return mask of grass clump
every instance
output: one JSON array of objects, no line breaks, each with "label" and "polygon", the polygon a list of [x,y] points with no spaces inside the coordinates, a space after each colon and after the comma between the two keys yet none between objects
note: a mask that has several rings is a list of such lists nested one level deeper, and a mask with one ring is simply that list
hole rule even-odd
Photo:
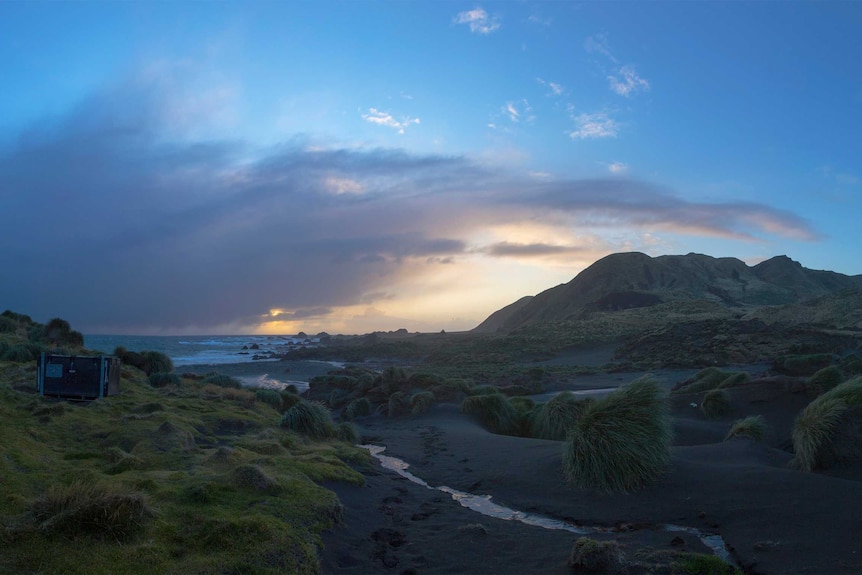
[{"label": "grass clump", "polygon": [[229,375],[213,372],[206,375],[203,380],[203,384],[209,384],[232,389],[242,389],[243,387],[242,382],[236,378]]},{"label": "grass clump", "polygon": [[257,465],[248,464],[236,467],[231,474],[231,484],[239,489],[251,491],[272,493],[279,491],[278,482]]},{"label": "grass clump", "polygon": [[843,380],[843,375],[841,371],[838,367],[833,365],[820,369],[809,378],[808,383],[809,387],[819,395],[824,393],[838,386]]},{"label": "grass clump", "polygon": [[404,391],[396,391],[389,396],[387,404],[387,413],[389,418],[397,417],[406,413],[409,408],[409,395]]},{"label": "grass clump", "polygon": [[302,397],[295,391],[286,388],[278,393],[281,397],[282,405],[280,411],[282,413],[289,409],[301,401],[302,401]]},{"label": "grass clump", "polygon": [[700,393],[715,389],[742,385],[750,381],[750,375],[746,372],[730,372],[722,370],[716,367],[709,367],[700,371],[692,378],[684,382],[672,391],[676,394],[683,393]]},{"label": "grass clump", "polygon": [[158,372],[153,372],[148,377],[149,384],[155,387],[180,386],[181,382],[181,378],[175,373]]},{"label": "grass clump", "polygon": [[573,571],[611,575],[622,572],[624,562],[621,550],[616,541],[600,541],[586,537],[579,537],[574,544],[568,562]]},{"label": "grass clump", "polygon": [[755,416],[750,416],[735,422],[732,426],[725,438],[725,441],[733,438],[742,437],[748,437],[757,441],[761,441],[766,433],[767,427],[765,421],[760,414]]},{"label": "grass clump", "polygon": [[716,419],[724,416],[728,414],[730,410],[729,394],[723,389],[714,389],[705,393],[700,406],[701,411],[707,419]]},{"label": "grass clump", "polygon": [[274,389],[261,387],[254,390],[255,400],[266,404],[270,405],[278,411],[282,411],[282,398],[278,391]]},{"label": "grass clump", "polygon": [[728,377],[728,373],[716,367],[707,367],[698,372],[694,377],[685,382],[673,391],[673,393],[697,393],[716,388]]},{"label": "grass clump", "polygon": [[372,406],[370,401],[365,396],[351,401],[345,408],[342,413],[343,417],[349,420],[353,420],[361,417],[365,417],[371,414]]},{"label": "grass clump", "polygon": [[9,348],[0,356],[1,360],[19,363],[24,363],[32,361],[37,358],[29,348],[29,347],[23,344],[18,344],[7,347]]},{"label": "grass clump", "polygon": [[499,393],[487,394],[470,396],[464,399],[461,405],[462,412],[476,417],[483,426],[493,433],[513,435],[517,433],[519,416],[515,409],[505,396]]},{"label": "grass clump", "polygon": [[50,536],[58,536],[72,539],[84,535],[98,539],[124,541],[139,531],[156,513],[148,506],[146,496],[142,493],[91,482],[79,481],[66,486],[53,486],[31,504],[30,508],[33,524],[37,530]]},{"label": "grass clump", "polygon": [[749,382],[751,378],[750,374],[747,372],[732,372],[718,384],[718,388],[725,388],[743,385]]},{"label": "grass clump", "polygon": [[533,411],[530,429],[530,436],[537,438],[562,441],[566,439],[567,435],[576,423],[584,406],[578,401],[575,395],[570,392],[564,392],[555,396],[545,404],[536,407]]},{"label": "grass clump", "polygon": [[510,404],[520,413],[525,414],[531,412],[536,406],[535,401],[527,397],[519,396],[509,398]]},{"label": "grass clump", "polygon": [[805,408],[795,421],[792,436],[795,456],[794,465],[803,470],[810,471],[822,467],[826,467],[836,459],[856,458],[860,455],[858,446],[862,441],[859,435],[859,425],[842,425],[846,419],[858,419],[862,401],[862,377],[857,377],[835,387],[816,398]]},{"label": "grass clump", "polygon": [[355,426],[350,422],[341,422],[335,426],[334,435],[336,439],[347,442],[351,444],[358,444],[360,438]]},{"label": "grass clump", "polygon": [[834,359],[831,354],[821,353],[815,354],[792,355],[779,358],[774,361],[772,366],[774,370],[787,375],[796,376],[810,376],[814,374],[819,370],[832,364]]},{"label": "grass clump", "polygon": [[424,391],[413,394],[410,399],[411,415],[417,415],[426,412],[431,406],[434,403],[435,399],[433,392],[429,391]]},{"label": "grass clump", "polygon": [[285,428],[317,438],[331,438],[334,434],[334,427],[329,410],[320,403],[302,400],[286,411],[283,416],[280,423],[281,427]]},{"label": "grass clump", "polygon": [[669,449],[672,436],[668,402],[658,382],[651,378],[643,378],[634,381],[586,407],[569,435],[563,450],[563,468],[565,478],[579,487],[604,491],[629,491],[657,478],[666,469],[670,456]]},{"label": "grass clump", "polygon": [[141,353],[146,362],[144,370],[147,375],[157,372],[172,372],[174,369],[173,363],[169,356],[161,352],[153,351],[145,351]]},{"label": "grass clump", "polygon": [[695,553],[682,553],[679,558],[675,561],[673,566],[676,572],[683,573],[687,575],[743,575],[741,571],[714,555]]}]

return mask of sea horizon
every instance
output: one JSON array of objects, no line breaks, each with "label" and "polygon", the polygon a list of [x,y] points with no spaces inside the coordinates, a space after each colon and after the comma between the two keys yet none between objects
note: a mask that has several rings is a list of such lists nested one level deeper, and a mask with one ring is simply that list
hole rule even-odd
[{"label": "sea horizon", "polygon": [[284,353],[292,347],[304,345],[316,345],[320,340],[315,336],[300,338],[295,335],[250,335],[246,334],[189,336],[143,335],[84,334],[85,348],[111,355],[118,346],[134,352],[155,351],[168,355],[176,366],[197,365],[213,365],[267,361],[271,360],[259,358],[273,354]]}]

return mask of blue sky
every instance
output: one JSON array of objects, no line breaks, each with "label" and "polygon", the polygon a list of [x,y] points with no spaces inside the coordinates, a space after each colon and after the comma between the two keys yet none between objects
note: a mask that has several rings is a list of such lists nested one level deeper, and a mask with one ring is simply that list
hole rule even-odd
[{"label": "blue sky", "polygon": [[862,6],[854,2],[523,2],[0,2],[0,210],[7,220],[0,238],[0,267],[18,272],[0,285],[0,305],[44,319],[61,315],[86,332],[143,333],[275,332],[470,329],[499,307],[566,281],[604,254],[634,250],[654,255],[692,251],[755,262],[784,253],[808,267],[858,275],[862,181],[862,77],[857,73],[862,52]]}]

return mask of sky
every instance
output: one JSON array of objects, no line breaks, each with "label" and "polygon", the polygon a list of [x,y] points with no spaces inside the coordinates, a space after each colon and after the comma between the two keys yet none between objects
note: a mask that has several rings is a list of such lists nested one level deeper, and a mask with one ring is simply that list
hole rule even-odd
[{"label": "sky", "polygon": [[741,259],[750,265],[782,253],[810,268],[862,275],[862,143],[862,2],[505,2],[417,1],[213,2],[6,2],[0,11],[0,305],[42,321],[61,316],[89,334],[364,333],[378,330],[453,331],[471,329],[500,307],[568,281],[604,255],[630,250],[656,255],[694,252]]}]

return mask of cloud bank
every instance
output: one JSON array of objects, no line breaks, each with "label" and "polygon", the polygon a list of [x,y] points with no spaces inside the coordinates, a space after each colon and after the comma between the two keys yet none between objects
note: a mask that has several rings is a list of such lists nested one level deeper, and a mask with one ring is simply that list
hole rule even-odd
[{"label": "cloud bank", "polygon": [[[442,270],[457,269],[465,278],[478,257],[486,264],[517,258],[570,258],[582,248],[563,240],[574,230],[639,229],[754,241],[772,236],[811,240],[818,237],[806,221],[792,213],[757,203],[697,203],[649,182],[628,179],[558,180],[518,175],[462,157],[412,154],[399,149],[311,147],[301,137],[264,150],[239,141],[195,139],[177,131],[171,121],[175,108],[162,92],[133,81],[91,97],[65,116],[31,127],[0,147],[0,211],[5,216],[0,242],[0,305],[45,319],[60,315],[84,331],[241,330],[267,321],[325,317],[338,307],[383,304],[399,299],[398,288],[406,283],[436,291]],[[532,242],[490,236],[488,230],[539,222],[560,236]],[[582,137],[604,137],[612,130],[605,117],[584,117]]]}]

